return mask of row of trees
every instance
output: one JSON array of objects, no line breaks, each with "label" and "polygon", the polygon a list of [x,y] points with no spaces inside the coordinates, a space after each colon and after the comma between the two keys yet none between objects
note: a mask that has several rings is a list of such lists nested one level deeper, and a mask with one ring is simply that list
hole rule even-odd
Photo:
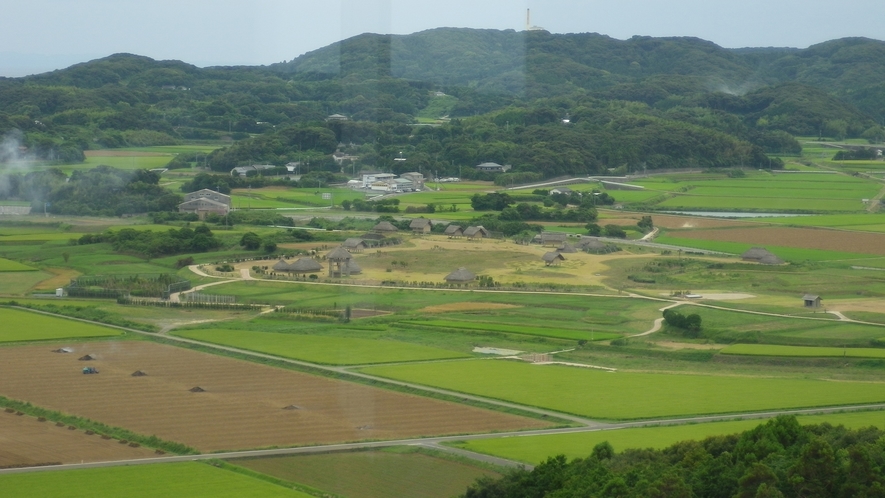
[{"label": "row of trees", "polygon": [[98,234],[86,234],[77,239],[79,245],[102,243],[110,243],[115,251],[153,257],[189,253],[205,252],[219,248],[222,244],[207,225],[202,224],[192,228],[186,227],[164,231],[138,230],[130,228],[126,228],[116,231],[109,231]]}]

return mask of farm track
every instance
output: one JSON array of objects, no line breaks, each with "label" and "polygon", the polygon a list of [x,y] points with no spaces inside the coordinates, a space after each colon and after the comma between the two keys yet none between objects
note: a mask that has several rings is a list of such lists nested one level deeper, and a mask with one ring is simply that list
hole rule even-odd
[{"label": "farm track", "polygon": [[[737,420],[765,419],[780,415],[802,415],[835,413],[851,411],[885,410],[885,404],[857,405],[767,411],[751,413],[737,413],[689,417],[679,417],[618,423],[602,422],[543,409],[406,382],[397,381],[349,371],[347,367],[331,367],[228,347],[165,335],[166,340],[212,348],[251,357],[269,359],[307,368],[323,370],[343,376],[348,376],[383,384],[396,385],[419,391],[441,394],[507,408],[514,408],[528,412],[569,420],[582,425],[578,427],[527,430],[515,432],[497,432],[423,438],[401,439],[355,443],[323,445],[267,450],[241,451],[133,460],[12,469],[0,469],[0,474],[114,466],[226,458],[313,453],[407,445],[430,445],[437,449],[449,451],[482,461],[495,458],[498,464],[529,467],[520,462],[513,462],[459,449],[454,449],[438,445],[443,442],[520,436],[589,432],[627,428]],[[790,318],[803,318],[811,320],[840,321],[838,320],[804,317],[738,310],[700,303],[679,302],[651,297],[633,295],[629,297],[669,302],[674,306],[688,304],[724,310]],[[148,337],[157,336],[152,333],[121,327],[114,327]],[[76,320],[103,325],[97,322],[78,319]],[[60,316],[45,312],[39,312],[53,316]]]}]

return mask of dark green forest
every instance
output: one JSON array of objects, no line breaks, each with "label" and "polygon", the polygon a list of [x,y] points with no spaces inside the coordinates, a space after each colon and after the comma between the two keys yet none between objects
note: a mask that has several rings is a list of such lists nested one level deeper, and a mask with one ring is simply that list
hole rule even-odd
[{"label": "dark green forest", "polygon": [[[726,49],[700,39],[635,37],[624,41],[593,33],[570,34],[441,28],[403,36],[363,34],[303,55],[291,61],[264,67],[197,67],[180,61],[161,61],[123,53],[28,78],[0,78],[0,134],[16,137],[32,157],[61,163],[80,162],[88,149],[173,144],[196,139],[230,144],[204,160],[209,167],[222,173],[242,164],[300,162],[309,170],[354,174],[358,167],[400,173],[406,170],[492,180],[494,175],[475,172],[472,167],[485,160],[512,165],[514,174],[536,174],[543,178],[577,174],[622,173],[667,168],[780,167],[779,156],[800,154],[799,135],[828,139],[865,138],[874,144],[885,139],[885,42],[859,38],[835,40],[803,49]],[[358,156],[358,164],[332,160],[335,150]],[[10,160],[16,151],[4,146],[0,161]],[[326,120],[331,114],[344,114],[348,120]]]},{"label": "dark green forest", "polygon": [[586,458],[568,461],[562,455],[549,458],[531,471],[520,469],[512,471],[501,479],[482,478],[463,495],[467,498],[593,498],[597,497],[704,498],[754,498],[795,497],[814,498],[885,497],[885,434],[875,427],[853,430],[827,424],[801,426],[793,416],[781,416],[743,433],[678,443],[662,450],[642,449],[627,450],[617,454],[606,441],[589,450]]}]

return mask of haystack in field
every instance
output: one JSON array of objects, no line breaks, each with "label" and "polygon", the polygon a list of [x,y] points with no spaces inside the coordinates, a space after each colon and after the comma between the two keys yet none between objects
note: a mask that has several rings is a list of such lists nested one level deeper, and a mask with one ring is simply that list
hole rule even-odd
[{"label": "haystack in field", "polygon": [[94,356],[90,355],[86,354],[88,355],[83,356],[78,359],[80,361],[92,361],[97,359]]},{"label": "haystack in field", "polygon": [[202,388],[198,386],[196,386],[188,390],[191,392],[197,393],[204,392],[206,391]]},{"label": "haystack in field", "polygon": [[148,376],[146,375],[148,374],[143,371],[139,370],[138,370],[131,374],[131,376],[136,377]]}]

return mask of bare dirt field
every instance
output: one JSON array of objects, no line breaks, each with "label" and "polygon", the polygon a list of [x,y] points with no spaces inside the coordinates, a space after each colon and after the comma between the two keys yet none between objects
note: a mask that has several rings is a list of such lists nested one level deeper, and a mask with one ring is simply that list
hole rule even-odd
[{"label": "bare dirt field", "polygon": [[[550,424],[536,420],[330,379],[149,342],[113,341],[75,344],[73,354],[51,353],[59,344],[0,348],[0,394],[5,396],[161,438],[181,442],[203,451],[301,445],[373,439],[387,439],[543,427]],[[101,374],[82,375],[83,366],[95,366]],[[78,361],[86,354],[97,358],[93,361]],[[132,377],[136,370],[145,371],[147,376]],[[190,391],[199,386],[204,392]]]},{"label": "bare dirt field", "polygon": [[454,303],[449,303],[425,307],[417,311],[429,313],[439,313],[463,311],[482,311],[498,309],[518,308],[523,306],[501,303],[491,303],[469,302],[458,302]]},{"label": "bare dirt field", "polygon": [[678,237],[705,240],[723,241],[813,249],[841,251],[866,254],[885,255],[885,234],[808,228],[768,227],[749,228],[698,230],[683,231],[678,233]]},{"label": "bare dirt field", "polygon": [[18,465],[36,465],[50,463],[76,463],[150,458],[158,455],[151,450],[143,447],[133,448],[123,444],[119,444],[117,440],[106,440],[96,435],[87,435],[83,430],[70,430],[66,427],[59,427],[51,422],[39,422],[37,418],[25,415],[21,416],[0,411],[0,468]]},{"label": "bare dirt field", "polygon": [[[652,219],[655,226],[671,229],[712,228],[751,227],[758,226],[758,222],[751,222],[725,219],[707,218],[692,216],[682,216],[674,215],[652,214]],[[635,225],[641,218],[644,214],[629,215],[625,213],[616,213],[618,217],[600,219],[597,223],[601,225],[611,224],[624,225]]]}]

